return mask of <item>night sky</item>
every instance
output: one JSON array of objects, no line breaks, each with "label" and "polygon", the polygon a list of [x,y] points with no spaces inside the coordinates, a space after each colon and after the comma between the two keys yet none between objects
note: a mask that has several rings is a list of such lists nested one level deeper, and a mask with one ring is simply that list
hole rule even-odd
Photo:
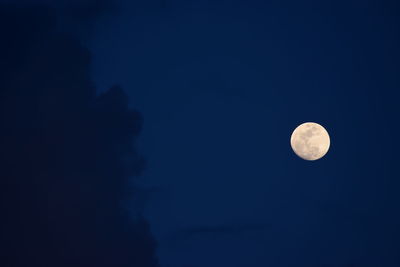
[{"label": "night sky", "polygon": [[[1,199],[0,236],[0,266],[11,267],[292,267],[400,267],[400,125],[400,5],[397,1],[223,0],[150,0],[144,1],[112,0],[35,0],[0,0],[0,195]],[[290,136],[295,127],[307,121],[318,122],[326,128],[331,138],[331,147],[326,156],[316,161],[305,161],[295,155],[290,146]]]}]

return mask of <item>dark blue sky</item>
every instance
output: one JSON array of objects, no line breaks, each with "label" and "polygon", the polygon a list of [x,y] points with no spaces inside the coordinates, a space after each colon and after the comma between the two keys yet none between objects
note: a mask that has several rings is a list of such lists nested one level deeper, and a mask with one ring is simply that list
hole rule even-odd
[{"label": "dark blue sky", "polygon": [[[131,103],[141,111],[145,119],[141,148],[150,162],[143,179],[144,183],[160,186],[145,210],[159,244],[159,257],[164,266],[334,266],[400,266],[399,217],[398,144],[399,34],[399,6],[393,1],[166,1],[163,8],[156,1],[146,4],[127,4],[111,24],[108,20],[98,26],[90,45],[94,55],[94,77],[99,89],[119,82],[131,97]],[[325,158],[316,162],[305,162],[295,157],[288,144],[291,132],[299,123],[315,120],[325,126],[331,135],[331,149]]]},{"label": "dark blue sky", "polygon": [[[44,173],[57,174],[64,181],[75,177],[70,189],[59,189],[67,195],[88,184],[95,188],[72,202],[78,207],[84,206],[91,210],[107,210],[106,221],[93,236],[102,240],[104,232],[113,237],[110,247],[116,248],[106,260],[88,256],[79,245],[75,257],[84,266],[156,266],[155,256],[161,267],[378,267],[400,267],[400,182],[399,163],[400,7],[396,1],[221,1],[169,0],[135,1],[119,0],[110,5],[108,1],[82,1],[88,5],[71,15],[65,5],[57,11],[64,15],[63,27],[78,36],[87,48],[76,48],[77,38],[65,45],[50,42],[51,52],[41,51],[45,58],[61,57],[55,62],[41,63],[43,77],[36,78],[38,71],[31,56],[48,41],[36,41],[43,36],[52,40],[60,34],[44,22],[33,31],[25,25],[42,17],[3,20],[26,22],[10,28],[6,35],[11,41],[18,32],[20,47],[14,48],[16,69],[3,68],[0,80],[8,106],[1,111],[12,136],[21,129],[12,122],[20,118],[8,110],[21,109],[24,113],[44,103],[61,103],[61,125],[53,129],[53,120],[40,114],[53,114],[56,108],[51,104],[25,120],[32,128],[40,122],[47,134],[21,147],[21,151],[39,151],[43,142],[58,153],[40,152],[44,164],[30,176],[23,172],[14,176],[34,181]],[[307,121],[319,122],[329,131],[332,146],[326,157],[314,162],[303,161],[290,150],[290,135],[296,126]],[[134,234],[125,240],[121,227],[127,221],[118,217],[117,203],[122,199],[138,222],[132,227]],[[95,215],[75,216],[78,225],[86,226],[72,231],[67,223],[53,224],[78,235],[97,220]],[[15,212],[39,214],[60,214],[41,209],[36,206],[25,208],[14,205],[7,214],[12,216]],[[16,159],[7,159],[11,151],[16,151],[12,143],[3,142],[7,149],[0,155],[12,165],[32,165],[29,156],[21,163]],[[108,246],[95,245],[90,253],[97,255],[110,250]],[[52,193],[54,189],[46,179],[36,183]],[[134,184],[131,195],[123,195],[128,183]],[[26,67],[37,84],[32,83],[20,66]],[[53,135],[54,131],[75,138],[66,140]],[[62,257],[55,256],[48,262],[65,262]],[[22,202],[36,197],[37,193],[33,191]],[[131,163],[134,174],[123,172]],[[82,243],[79,237],[71,239],[71,244]],[[66,195],[58,202],[71,203]],[[15,255],[24,255],[16,244]],[[128,110],[128,103],[142,115]],[[7,192],[20,191],[13,184]],[[62,163],[52,171],[53,161]],[[7,54],[9,47],[4,45],[0,50]],[[22,241],[24,234],[13,228]],[[143,154],[147,163],[145,167],[139,154]],[[39,96],[33,99],[30,93],[37,91]],[[114,259],[128,259],[119,265]],[[117,83],[127,95],[118,88],[110,89]],[[44,80],[46,91],[39,91]],[[55,208],[63,215],[62,205]],[[89,80],[96,86],[98,98]],[[24,231],[36,231],[33,225]],[[12,167],[3,172],[10,176]],[[14,94],[12,83],[20,94]],[[65,66],[53,71],[55,65]],[[71,144],[74,149],[65,151]]]}]

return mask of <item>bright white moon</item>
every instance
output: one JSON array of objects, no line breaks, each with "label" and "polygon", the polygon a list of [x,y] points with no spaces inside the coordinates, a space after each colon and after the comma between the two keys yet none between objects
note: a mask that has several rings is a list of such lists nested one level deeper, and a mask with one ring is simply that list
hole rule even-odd
[{"label": "bright white moon", "polygon": [[328,133],[325,128],[318,124],[313,122],[307,122],[298,126],[293,132],[291,136],[291,146],[294,152],[301,158],[305,160],[311,160],[309,161],[317,160],[321,158],[328,152],[330,145],[330,138]]}]

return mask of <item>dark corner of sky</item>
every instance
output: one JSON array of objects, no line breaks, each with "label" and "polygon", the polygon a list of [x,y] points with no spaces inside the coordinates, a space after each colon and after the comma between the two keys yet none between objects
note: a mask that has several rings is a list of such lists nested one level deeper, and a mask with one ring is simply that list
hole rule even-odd
[{"label": "dark corner of sky", "polygon": [[136,148],[135,141],[141,130],[142,118],[140,113],[129,108],[127,96],[117,85],[100,95],[96,94],[91,73],[91,51],[82,45],[82,32],[74,32],[78,28],[88,27],[98,16],[106,14],[114,5],[113,1],[0,1],[0,28],[1,36],[0,51],[1,153],[1,185],[0,190],[2,210],[0,266],[94,266],[158,266],[156,255],[156,243],[150,231],[148,222],[139,214],[133,218],[124,207],[123,202],[135,195],[135,189],[127,186],[143,171],[145,162]]}]

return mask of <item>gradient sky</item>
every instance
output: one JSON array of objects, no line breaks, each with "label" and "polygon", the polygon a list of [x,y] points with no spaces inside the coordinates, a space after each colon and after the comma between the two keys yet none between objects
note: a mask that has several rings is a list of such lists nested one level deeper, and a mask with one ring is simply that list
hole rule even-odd
[{"label": "gradient sky", "polygon": [[[144,4],[126,4],[112,23],[108,21],[98,27],[90,44],[94,57],[94,77],[100,90],[114,83],[120,83],[132,98],[131,103],[143,113],[145,121],[140,147],[150,162],[144,176],[144,183],[159,188],[153,194],[145,210],[159,244],[159,257],[164,266],[327,266],[400,266],[399,215],[398,147],[399,32],[399,5],[389,1],[203,1],[165,1],[162,5],[154,1]],[[306,121],[315,121],[325,126],[331,135],[331,149],[325,158],[316,162],[302,161],[293,154],[289,145],[290,132],[299,124]]]},{"label": "gradient sky", "polygon": [[[145,171],[132,183],[139,188],[126,205],[134,217],[143,214],[157,243],[156,252],[161,267],[357,267],[400,267],[400,194],[399,152],[400,28],[400,5],[394,1],[274,1],[172,0],[128,1],[118,0],[91,22],[75,20],[72,28],[91,53],[90,74],[99,95],[117,83],[126,93],[131,107],[137,109],[143,118],[143,128],[137,140],[137,149],[147,160]],[[315,162],[304,161],[297,157],[290,148],[290,135],[296,126],[307,121],[318,122],[327,129],[331,137],[331,149],[325,157]]]}]

